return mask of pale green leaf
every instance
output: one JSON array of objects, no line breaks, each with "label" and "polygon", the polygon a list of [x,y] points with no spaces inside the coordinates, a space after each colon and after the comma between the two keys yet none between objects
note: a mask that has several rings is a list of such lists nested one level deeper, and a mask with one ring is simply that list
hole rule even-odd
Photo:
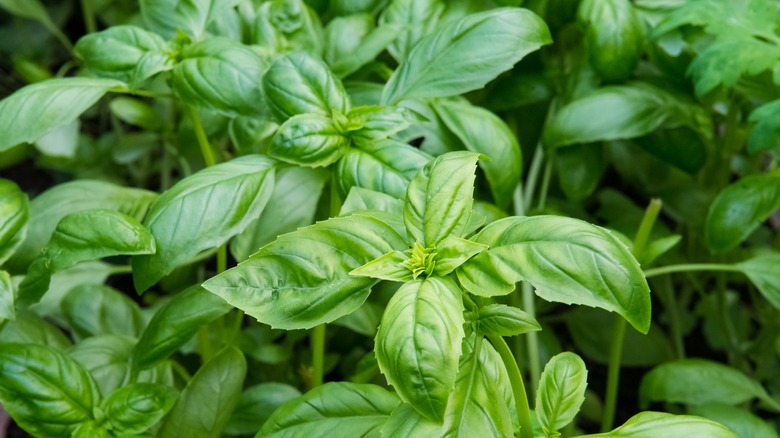
[{"label": "pale green leaf", "polygon": [[394,250],[351,271],[350,275],[367,277],[382,280],[402,282],[413,280],[412,271],[402,264],[410,257],[401,251]]},{"label": "pale green leaf", "polygon": [[338,58],[332,65],[332,69],[335,74],[340,77],[346,77],[358,71],[362,67],[372,61],[384,51],[399,35],[399,29],[394,26],[382,25],[375,28],[361,39],[356,47],[345,56]]},{"label": "pale green leaf", "polygon": [[0,270],[0,322],[6,320],[15,320],[16,316],[14,298],[14,288],[10,276],[7,271]]},{"label": "pale green leaf", "polygon": [[71,342],[60,329],[47,321],[30,310],[24,309],[16,311],[16,319],[5,321],[0,333],[0,338],[2,342],[15,343],[36,344],[48,346],[63,351],[70,347]]},{"label": "pale green leaf", "polygon": [[692,414],[710,419],[719,423],[734,431],[736,435],[742,438],[778,438],[778,431],[768,422],[751,413],[747,410],[722,404],[707,404],[690,409]]},{"label": "pale green leaf", "polygon": [[258,9],[251,31],[251,42],[260,46],[271,53],[284,53],[302,51],[318,57],[322,55],[324,39],[323,30],[318,14],[303,0],[275,0],[262,3]]},{"label": "pale green leaf", "polygon": [[578,436],[577,438],[646,438],[660,436],[695,438],[739,438],[735,434],[721,424],[699,417],[684,415],[675,415],[657,412],[642,412],[632,417],[624,424],[613,431],[604,433]]},{"label": "pale green leaf", "polygon": [[547,436],[554,436],[561,429],[569,424],[578,413],[583,402],[587,383],[587,370],[585,364],[579,356],[570,352],[565,352],[552,357],[545,367],[541,376],[536,398],[536,413],[540,426]]},{"label": "pale green leaf", "polygon": [[361,106],[353,109],[348,115],[349,123],[360,127],[350,132],[350,137],[356,144],[360,145],[365,144],[368,149],[370,149],[371,144],[379,140],[387,139],[408,127],[409,123],[406,117],[407,110],[401,107],[375,106]]},{"label": "pale green leaf", "polygon": [[353,186],[349,191],[340,211],[340,215],[362,210],[368,210],[381,211],[401,217],[403,213],[403,201],[387,194],[364,188],[357,186]]},{"label": "pale green leaf", "polygon": [[405,60],[416,44],[424,37],[436,29],[445,7],[445,3],[440,0],[392,0],[380,17],[380,24],[397,26],[402,30],[398,38],[388,48],[388,52],[399,62]]},{"label": "pale green leaf", "polygon": [[749,121],[754,123],[749,135],[747,146],[748,152],[754,154],[760,151],[767,150],[776,150],[780,145],[780,100],[776,100],[765,104],[757,108],[750,114]]},{"label": "pale green leaf", "polygon": [[461,238],[453,236],[448,236],[436,245],[434,250],[436,254],[433,258],[435,265],[433,272],[438,276],[445,276],[449,274],[468,260],[489,247],[483,244],[477,243]]}]

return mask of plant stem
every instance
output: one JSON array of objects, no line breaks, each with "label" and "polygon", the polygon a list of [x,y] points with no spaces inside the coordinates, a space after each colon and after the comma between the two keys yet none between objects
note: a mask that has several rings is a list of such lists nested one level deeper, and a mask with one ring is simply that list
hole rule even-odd
[{"label": "plant stem", "polygon": [[185,107],[187,114],[191,121],[205,164],[208,167],[214,166],[216,163],[211,147],[201,121],[194,107],[187,105]]},{"label": "plant stem", "polygon": [[[529,381],[531,390],[530,397],[535,397],[536,392],[539,380],[541,376],[538,332],[532,331],[525,334],[527,342],[527,359],[529,374]],[[535,306],[535,297],[532,285],[526,281],[521,284],[523,304],[523,310],[534,318],[536,317]]]},{"label": "plant stem", "polygon": [[507,371],[512,388],[516,406],[518,417],[520,424],[520,438],[533,438],[533,433],[529,405],[522,377],[519,370],[517,363],[511,351],[503,338],[499,336],[492,335],[487,337],[495,348],[502,360]]},{"label": "plant stem", "polygon": [[544,156],[544,151],[540,142],[536,147],[526,180],[523,196],[524,203],[523,210],[525,213],[530,208],[539,175],[540,170]]},{"label": "plant stem", "polygon": [[618,316],[613,327],[608,369],[607,384],[604,409],[604,413],[602,417],[601,432],[607,432],[611,430],[614,421],[620,372],[620,365],[626,326],[626,320]]},{"label": "plant stem", "polygon": [[670,333],[673,343],[676,359],[684,359],[686,355],[683,339],[682,328],[679,311],[679,304],[672,288],[670,277],[666,276],[659,279],[652,289],[657,294],[667,310],[669,321]]},{"label": "plant stem", "polygon": [[109,274],[111,275],[126,274],[132,273],[132,266],[130,265],[116,265],[111,267],[109,270]]},{"label": "plant stem", "polygon": [[320,324],[312,329],[311,339],[312,359],[312,368],[311,385],[312,389],[322,385],[323,381],[324,367],[324,361],[326,326],[325,324]]},{"label": "plant stem", "polygon": [[546,205],[546,200],[549,188],[551,177],[553,165],[552,159],[548,159],[545,165],[544,174],[543,174],[541,190],[540,191],[537,205],[539,210],[543,210]]},{"label": "plant stem", "polygon": [[634,241],[633,255],[639,260],[643,257],[652,229],[660,212],[662,205],[661,199],[656,198],[652,198],[641,221],[636,235]]},{"label": "plant stem", "polygon": [[82,12],[85,25],[87,33],[93,33],[97,31],[97,27],[95,15],[92,7],[91,0],[81,0]]},{"label": "plant stem", "polygon": [[197,333],[197,337],[201,358],[203,363],[206,363],[213,355],[208,329],[208,325],[204,325],[199,328]]},{"label": "plant stem", "polygon": [[710,263],[696,263],[692,264],[680,264],[648,269],[644,271],[646,279],[648,278],[660,275],[683,272],[706,271],[740,272],[739,268],[733,265],[728,264]]},{"label": "plant stem", "polygon": [[224,244],[219,247],[217,251],[216,268],[216,275],[223,273],[227,268],[227,244]]}]

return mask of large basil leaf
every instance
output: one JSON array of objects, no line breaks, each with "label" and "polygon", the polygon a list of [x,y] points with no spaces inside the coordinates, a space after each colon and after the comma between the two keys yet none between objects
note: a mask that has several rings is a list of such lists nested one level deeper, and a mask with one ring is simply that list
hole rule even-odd
[{"label": "large basil leaf", "polygon": [[585,364],[577,354],[565,352],[552,357],[545,367],[541,377],[536,397],[536,415],[540,425],[546,436],[553,436],[572,421],[579,411],[584,399],[587,382],[587,370]]},{"label": "large basil leaf", "polygon": [[458,372],[458,363],[463,335],[463,307],[458,286],[449,278],[430,277],[426,279],[407,282],[395,293],[388,304],[376,337],[375,346],[376,356],[380,369],[402,398],[425,417],[438,422],[442,421]]},{"label": "large basil leaf", "polygon": [[349,112],[350,106],[349,100],[341,82],[334,76],[323,62],[303,52],[297,52],[277,58],[262,78],[262,85],[272,112],[282,121],[296,115],[307,113],[314,113],[329,116],[334,112],[345,114]]},{"label": "large basil leaf", "polygon": [[644,24],[641,20],[639,15],[629,0],[586,0],[580,3],[578,11],[578,23],[585,28],[585,35],[590,63],[600,76],[611,82],[617,82],[622,81],[630,77],[635,69],[643,52],[644,40]]},{"label": "large basil leaf", "polygon": [[767,252],[742,262],[735,265],[735,267],[746,275],[753,283],[759,291],[775,308],[780,309],[780,276],[778,276],[778,266],[780,266],[780,254],[773,252]]},{"label": "large basil leaf", "polygon": [[177,267],[187,262],[202,251],[218,247],[243,230],[260,215],[273,190],[276,162],[266,157],[257,155],[248,155],[204,169],[182,180],[160,196],[151,206],[144,223],[151,231],[157,242],[157,252],[153,255],[133,257],[132,264],[136,290],[143,292]]},{"label": "large basil leaf", "polygon": [[292,117],[283,123],[275,134],[267,151],[268,155],[279,160],[307,167],[325,167],[335,162],[345,154],[350,145],[350,141],[341,128],[334,120],[329,117],[318,114],[300,114]]},{"label": "large basil leaf", "polygon": [[0,348],[0,400],[4,408],[23,429],[36,436],[68,436],[80,423],[92,420],[93,408],[100,398],[100,394],[93,379],[80,365],[61,352],[51,347],[33,344],[7,343]]},{"label": "large basil leaf", "polygon": [[22,242],[26,234],[29,211],[27,195],[13,182],[5,179],[0,179],[0,266],[12,255],[14,251]]},{"label": "large basil leaf", "polygon": [[294,167],[277,169],[276,179],[273,191],[264,210],[258,219],[248,226],[245,231],[232,238],[230,249],[231,253],[236,260],[243,261],[260,248],[274,240],[279,235],[294,231],[298,228],[312,223],[315,215],[319,197],[328,175],[325,171]]},{"label": "large basil leaf", "polygon": [[515,187],[520,180],[523,166],[521,150],[517,139],[505,122],[489,111],[479,107],[457,102],[440,101],[433,104],[432,106],[447,128],[455,134],[469,151],[485,154],[490,160],[481,160],[477,163],[485,173],[496,205],[503,209],[507,209],[511,202]]},{"label": "large basil leaf", "polygon": [[0,339],[5,342],[46,345],[62,351],[66,350],[71,344],[71,342],[60,329],[30,310],[24,309],[17,312],[15,320],[6,321],[0,331]]},{"label": "large basil leaf", "polygon": [[113,431],[120,434],[139,434],[144,432],[160,421],[173,406],[179,395],[175,389],[163,385],[148,383],[134,383],[118,389],[104,400],[102,408]]},{"label": "large basil leaf", "polygon": [[378,436],[379,430],[391,413],[399,404],[398,398],[392,393],[377,385],[342,382],[330,382],[284,404],[271,416],[256,437],[270,437],[341,436]]},{"label": "large basil leaf", "polygon": [[[456,22],[445,25],[419,41],[390,78],[383,92],[382,103],[395,104],[405,99],[452,96],[480,88],[503,72],[509,69],[527,54],[551,42],[549,31],[543,20],[529,10],[517,8],[499,8],[470,15]],[[477,53],[477,57],[463,56],[464,53]]]},{"label": "large basil leaf", "polygon": [[75,77],[52,79],[26,86],[0,102],[0,153],[23,142],[32,143],[51,131],[71,123],[109,91],[123,91],[126,85],[118,80]]},{"label": "large basil leaf", "polygon": [[739,438],[734,433],[719,423],[699,417],[684,415],[675,415],[657,412],[642,412],[630,418],[625,424],[610,432],[579,436],[575,438],[642,438],[660,436],[696,438]]},{"label": "large basil leaf", "polygon": [[73,334],[79,338],[85,338],[99,335],[112,334],[136,337],[143,331],[144,321],[139,306],[125,294],[107,286],[96,284],[84,284],[70,290],[62,301],[62,312]]},{"label": "large basil leaf", "polygon": [[242,392],[237,406],[223,432],[226,435],[248,435],[256,433],[266,422],[271,415],[284,403],[301,396],[301,392],[291,385],[271,382],[259,384],[246,389]]},{"label": "large basil leaf", "polygon": [[778,430],[766,421],[744,409],[721,404],[709,404],[696,407],[690,410],[691,414],[704,417],[717,422],[727,427],[736,433],[738,437],[747,438],[778,438]]},{"label": "large basil leaf", "polygon": [[157,436],[164,438],[172,438],[185,436],[192,437],[215,438],[220,436],[238,402],[247,369],[246,361],[240,350],[231,346],[222,350],[204,364],[188,383],[173,408],[166,417]]},{"label": "large basil leaf", "polygon": [[754,231],[776,210],[780,207],[780,170],[766,174],[747,176],[730,185],[720,192],[710,206],[705,223],[705,237],[708,247],[712,250],[718,252],[726,251],[737,246]]},{"label": "large basil leaf", "polygon": [[185,48],[180,55],[181,59],[173,69],[172,84],[173,88],[184,101],[194,105],[214,110],[229,116],[262,116],[266,110],[260,80],[267,67],[266,61],[249,47],[225,38],[211,38]]},{"label": "large basil leaf", "polygon": [[14,298],[14,289],[10,276],[7,271],[0,270],[0,322],[7,320],[15,320],[16,316]]},{"label": "large basil leaf", "polygon": [[446,5],[440,0],[392,0],[380,17],[381,24],[398,26],[402,31],[396,41],[389,45],[388,52],[399,62],[405,60],[416,44],[426,35],[435,30]]},{"label": "large basil leaf", "polygon": [[405,248],[405,241],[377,215],[354,214],[346,217],[333,218],[279,237],[236,267],[206,281],[202,286],[262,322],[281,329],[301,329],[332,321],[355,310],[364,302],[376,280],[349,276],[350,271],[397,248]]},{"label": "large basil leaf", "polygon": [[599,307],[620,314],[640,332],[647,333],[650,323],[650,291],[641,268],[626,246],[609,231],[576,219],[553,216],[515,217],[499,220],[487,226],[472,240],[487,245],[491,248],[472,258],[456,271],[461,284],[472,293],[484,296],[504,295],[514,291],[516,281],[525,280],[532,284],[540,297],[550,301]]},{"label": "large basil leaf", "polygon": [[144,21],[150,29],[168,39],[175,37],[178,30],[182,30],[189,36],[196,40],[201,39],[204,35],[208,25],[211,21],[220,16],[224,10],[231,8],[240,0],[140,0],[140,10]]},{"label": "large basil leaf", "polygon": [[474,173],[479,154],[468,152],[452,152],[438,157],[420,170],[410,183],[407,190],[407,197],[404,210],[404,222],[411,239],[421,242],[426,247],[434,246],[448,236],[461,237],[466,229],[471,215],[475,177]]},{"label": "large basil leaf", "polygon": [[297,51],[304,51],[316,56],[321,56],[322,52],[324,39],[322,26],[317,13],[308,6],[304,0],[275,0],[265,2],[258,8],[255,21],[252,30],[252,43],[260,45],[272,53],[283,53]]},{"label": "large basil leaf", "polygon": [[178,294],[158,310],[152,318],[131,354],[131,361],[134,369],[146,369],[153,366],[173,353],[188,341],[197,331],[200,327],[227,313],[231,308],[225,301],[196,286]]}]

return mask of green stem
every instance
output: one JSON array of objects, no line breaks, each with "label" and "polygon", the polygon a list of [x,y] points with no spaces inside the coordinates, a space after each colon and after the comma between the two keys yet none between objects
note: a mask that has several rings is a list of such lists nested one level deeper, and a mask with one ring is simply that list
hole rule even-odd
[{"label": "green stem", "polygon": [[216,268],[216,274],[218,275],[226,271],[227,267],[227,244],[224,244],[219,247],[217,251]]},{"label": "green stem", "polygon": [[[541,376],[538,332],[532,331],[525,334],[527,351],[527,359],[529,374],[529,380],[531,391],[530,395],[532,399],[535,396],[538,384]],[[534,318],[536,317],[535,306],[535,296],[532,285],[525,281],[521,284],[523,304],[523,310]]]},{"label": "green stem", "polygon": [[198,329],[197,336],[201,358],[203,363],[206,363],[213,355],[212,348],[208,331],[208,325],[203,325]]},{"label": "green stem", "polygon": [[188,371],[179,363],[173,360],[170,361],[173,370],[183,379],[185,383],[190,381],[192,377]]},{"label": "green stem", "polygon": [[523,197],[524,202],[523,211],[526,212],[530,208],[540,171],[544,156],[544,151],[540,142],[536,147],[535,151],[529,170],[528,176],[526,179]]},{"label": "green stem", "polygon": [[97,27],[95,15],[92,7],[91,0],[81,0],[82,12],[85,25],[87,33],[93,33],[97,31]]},{"label": "green stem", "polygon": [[666,276],[658,279],[658,284],[654,283],[653,291],[657,294],[667,310],[669,321],[670,333],[673,343],[676,359],[684,359],[686,355],[683,339],[682,327],[679,310],[679,303],[674,293],[670,277]]},{"label": "green stem", "polygon": [[641,221],[636,235],[634,241],[633,255],[639,260],[641,260],[647,245],[653,227],[661,210],[662,204],[661,200],[657,198],[652,198]]},{"label": "green stem", "polygon": [[110,275],[127,274],[132,273],[132,266],[130,265],[114,265],[116,266],[111,266],[109,273]]},{"label": "green stem", "polygon": [[537,205],[539,210],[543,210],[546,205],[546,200],[549,188],[553,166],[553,162],[552,159],[548,159],[546,163],[542,180],[542,185],[540,191]]},{"label": "green stem", "polygon": [[615,322],[612,333],[608,370],[606,394],[605,399],[604,413],[602,417],[601,432],[607,432],[611,430],[614,421],[617,398],[617,393],[620,375],[620,365],[626,326],[626,320],[619,316]]},{"label": "green stem", "polygon": [[739,268],[733,265],[728,264],[710,263],[696,263],[692,264],[680,264],[648,269],[644,271],[644,273],[646,278],[673,273],[685,272],[706,271],[741,272]]},{"label": "green stem", "polygon": [[312,359],[312,364],[311,387],[313,389],[323,384],[324,364],[325,341],[326,333],[326,324],[320,324],[312,329],[311,339]]},{"label": "green stem", "polygon": [[214,166],[216,163],[211,147],[201,121],[194,107],[186,104],[185,109],[192,123],[201,152],[206,166],[209,167]]},{"label": "green stem", "polygon": [[517,363],[511,351],[503,338],[499,336],[492,335],[487,337],[495,348],[502,360],[507,371],[515,400],[518,417],[520,424],[520,438],[533,438],[533,433],[529,405],[522,377],[519,370]]}]

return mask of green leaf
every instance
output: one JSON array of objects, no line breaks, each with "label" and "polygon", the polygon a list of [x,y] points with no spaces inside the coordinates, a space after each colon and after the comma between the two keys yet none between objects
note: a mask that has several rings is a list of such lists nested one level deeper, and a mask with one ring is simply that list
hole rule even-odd
[{"label": "green leaf", "polygon": [[780,309],[780,278],[778,275],[778,266],[780,266],[780,254],[776,253],[764,253],[735,265],[735,267],[745,274],[753,283],[759,291],[775,308]]},{"label": "green leaf", "polygon": [[709,404],[692,408],[691,413],[698,416],[704,417],[717,422],[727,427],[736,433],[737,436],[744,438],[778,438],[778,432],[772,425],[746,410],[739,408],[721,404]]},{"label": "green leaf", "polygon": [[70,268],[54,274],[50,282],[48,290],[40,301],[29,308],[42,316],[51,318],[61,324],[66,325],[65,319],[62,313],[62,302],[67,293],[75,287],[83,285],[91,284],[102,285],[116,271],[116,267],[100,261],[86,261],[78,264]]},{"label": "green leaf", "polygon": [[406,247],[404,241],[391,226],[374,216],[356,213],[350,216],[333,218],[279,237],[236,267],[206,281],[202,286],[262,322],[281,329],[301,329],[332,321],[355,310],[365,301],[375,280],[350,276],[350,271],[394,249]]},{"label": "green leaf", "polygon": [[53,79],[25,86],[0,102],[0,130],[3,134],[0,140],[0,153],[24,142],[32,143],[51,131],[71,123],[109,91],[122,91],[126,85],[118,80],[74,77]]},{"label": "green leaf", "polygon": [[376,279],[400,282],[411,281],[413,278],[412,271],[403,264],[408,260],[409,256],[403,252],[394,250],[351,271],[349,275],[358,276],[362,276]]},{"label": "green leaf", "polygon": [[149,131],[159,131],[162,127],[162,123],[160,119],[160,115],[148,104],[139,99],[122,96],[112,99],[109,105],[112,114],[113,114],[121,120],[129,124],[140,127]]},{"label": "green leaf", "polygon": [[211,38],[185,48],[180,55],[180,60],[173,69],[172,85],[177,94],[187,103],[219,112],[228,116],[263,116],[266,110],[262,89],[259,82],[267,66],[267,61],[249,47],[225,38]]},{"label": "green leaf", "polygon": [[780,144],[780,100],[776,100],[762,105],[751,112],[749,119],[754,124],[750,132],[747,145],[748,152],[752,154],[765,150],[776,150]]},{"label": "green leaf", "polygon": [[246,389],[242,392],[237,406],[223,432],[226,435],[250,435],[258,431],[273,413],[283,404],[301,395],[300,391],[292,386],[287,384],[271,382],[255,385]]},{"label": "green leaf", "polygon": [[597,187],[607,167],[603,145],[598,143],[578,144],[556,150],[554,163],[557,171],[559,183],[568,200],[580,201],[591,195]]},{"label": "green leaf", "polygon": [[121,434],[141,434],[159,422],[173,406],[179,395],[175,389],[163,385],[148,383],[134,383],[116,390],[103,401],[102,407],[113,432]]},{"label": "green leaf", "polygon": [[403,213],[403,201],[387,194],[356,186],[353,186],[349,191],[340,211],[340,215],[345,215],[352,212],[366,210],[380,211],[392,214],[396,216],[401,217]]},{"label": "green leaf", "polygon": [[[349,329],[354,332],[370,338],[374,338],[380,323],[382,313],[384,310],[384,305],[371,301],[367,301],[353,312],[336,319],[332,324]],[[378,375],[379,371],[374,360],[374,376]],[[360,381],[349,379],[356,383],[361,383]]]},{"label": "green leaf", "polygon": [[463,307],[458,286],[450,278],[429,278],[407,282],[395,293],[388,304],[376,337],[375,348],[379,368],[404,401],[412,405],[420,414],[433,421],[442,421],[457,375],[463,329]]},{"label": "green leaf", "polygon": [[477,328],[480,334],[496,336],[513,336],[533,331],[540,331],[541,327],[534,317],[520,309],[502,304],[490,304],[480,308],[476,317]]},{"label": "green leaf", "polygon": [[4,179],[0,179],[0,266],[12,255],[14,251],[22,242],[26,235],[29,212],[28,201],[28,197],[14,182]]},{"label": "green leaf", "polygon": [[638,263],[624,244],[607,230],[576,219],[553,216],[535,216],[531,217],[513,217],[497,221],[487,226],[471,240],[488,245],[490,249],[472,258],[457,271],[458,278],[465,289],[477,295],[486,296],[504,295],[514,291],[516,281],[525,280],[534,286],[538,295],[546,300],[571,304],[582,304],[619,313],[640,332],[646,333],[650,325],[650,303],[649,288]]},{"label": "green leaf", "polygon": [[303,51],[319,57],[322,53],[324,38],[322,26],[317,13],[308,6],[304,0],[275,0],[265,2],[258,8],[255,21],[252,28],[252,43],[257,44],[272,53],[282,53],[298,51]]},{"label": "green leaf", "polygon": [[398,37],[388,48],[388,52],[399,62],[405,60],[416,44],[425,36],[435,30],[445,8],[445,4],[440,0],[392,0],[380,17],[380,24],[397,26],[403,30]]},{"label": "green leaf", "polygon": [[303,168],[291,167],[278,169],[272,194],[259,218],[247,226],[246,230],[236,236],[231,240],[230,249],[231,253],[236,260],[243,261],[260,248],[274,240],[279,235],[294,231],[298,228],[313,223],[318,201],[328,175],[325,171]]},{"label": "green leaf", "polygon": [[662,364],[654,368],[643,377],[640,387],[639,400],[641,406],[647,406],[650,402],[661,401],[694,405],[701,405],[711,403],[721,403],[731,405],[736,405],[757,398],[765,400],[771,399],[762,386],[736,369],[720,363],[702,359],[685,359]]},{"label": "green leaf", "polygon": [[110,287],[97,284],[84,284],[71,289],[62,301],[62,312],[73,334],[79,338],[85,338],[98,335],[113,334],[134,337],[139,336],[145,324],[139,306],[126,295]]},{"label": "green leaf", "polygon": [[318,114],[300,114],[292,117],[283,123],[275,134],[267,151],[268,155],[279,160],[307,167],[324,167],[334,163],[345,154],[350,145],[350,141],[339,125],[329,117]]},{"label": "green leaf", "polygon": [[340,59],[348,56],[360,45],[360,40],[375,28],[374,18],[372,14],[366,13],[361,14],[353,14],[341,16],[337,16],[330,20],[324,30],[324,35],[325,49],[323,55],[324,61],[331,66]]},{"label": "green leaf", "polygon": [[383,25],[375,28],[361,39],[359,40],[359,44],[346,56],[341,57],[332,64],[332,70],[338,77],[346,77],[358,71],[362,67],[377,58],[392,42],[398,38],[399,30],[394,26]]},{"label": "green leaf", "polygon": [[243,230],[261,214],[273,190],[276,162],[266,157],[258,155],[248,155],[204,169],[182,180],[160,196],[152,205],[143,225],[150,229],[157,242],[157,252],[152,255],[133,257],[132,262],[136,291],[143,292],[159,280],[203,251],[218,247]]},{"label": "green leaf", "polygon": [[131,354],[132,368],[140,370],[152,367],[172,354],[193,337],[200,327],[227,313],[231,308],[225,301],[196,285],[178,294],[164,305],[155,313]]},{"label": "green leaf", "polygon": [[150,29],[168,39],[175,37],[179,29],[197,41],[203,38],[209,23],[218,17],[226,10],[234,6],[239,0],[189,0],[185,1],[175,0],[140,0],[140,9],[143,20]]},{"label": "green leaf", "polygon": [[350,138],[358,145],[365,144],[369,150],[373,142],[389,138],[409,127],[409,123],[406,117],[407,111],[405,108],[392,106],[362,106],[353,109],[348,115],[349,124],[359,126],[359,128],[350,132]]},{"label": "green leaf", "polygon": [[660,436],[696,438],[739,438],[735,434],[721,424],[699,417],[684,415],[675,415],[657,412],[642,412],[630,418],[625,424],[610,432],[598,434],[583,435],[576,438],[595,438],[599,437],[610,438],[642,438]]},{"label": "green leaf", "polygon": [[721,191],[710,206],[705,223],[705,237],[707,245],[713,252],[722,252],[736,247],[751,234],[776,210],[780,207],[780,171],[764,174],[747,176],[732,184]]},{"label": "green leaf", "polygon": [[16,316],[14,300],[14,288],[10,276],[7,271],[0,270],[0,322],[7,320],[15,320]]},{"label": "green leaf", "polygon": [[0,402],[17,424],[30,434],[38,436],[68,436],[80,423],[91,420],[93,408],[100,398],[100,394],[91,376],[77,363],[61,352],[51,347],[33,344],[6,343],[0,349]]},{"label": "green leaf", "polygon": [[707,156],[707,148],[702,137],[687,127],[674,128],[658,130],[636,139],[636,143],[647,152],[684,171],[694,175],[704,164]]},{"label": "green leaf", "polygon": [[585,391],[587,386],[587,370],[585,364],[579,356],[570,352],[565,352],[552,357],[545,367],[540,379],[539,387],[536,397],[536,415],[540,425],[546,436],[555,436],[559,430],[568,425],[577,414],[584,400]]},{"label": "green leaf", "polygon": [[70,43],[67,38],[51,19],[44,5],[38,0],[0,0],[0,7],[20,17],[32,19],[41,23],[44,27],[61,41],[70,49]]},{"label": "green leaf", "polygon": [[468,152],[452,152],[438,157],[421,169],[410,183],[407,190],[407,198],[404,210],[404,221],[411,239],[421,242],[425,247],[434,246],[449,236],[462,237],[468,223],[472,207],[475,176],[474,172],[479,154]]},{"label": "green leaf", "polygon": [[478,162],[490,185],[491,192],[497,206],[503,209],[508,208],[512,200],[513,192],[521,177],[522,169],[522,155],[517,138],[504,121],[489,111],[479,107],[459,102],[440,101],[432,104],[432,106],[445,125],[463,144],[470,151],[486,155],[491,160],[482,160]]},{"label": "green leaf", "polygon": [[599,75],[608,81],[613,82],[623,81],[632,75],[643,53],[644,39],[644,24],[630,0],[586,0],[579,4],[578,13],[578,23],[585,28],[585,37],[590,63]]},{"label": "green leaf", "polygon": [[[406,99],[453,96],[480,88],[503,72],[509,69],[527,54],[552,41],[549,32],[543,20],[529,10],[517,8],[499,8],[470,15],[458,21],[444,25],[418,42],[390,78],[383,92],[382,103],[394,104]],[[468,53],[480,54],[476,57],[462,55]]]},{"label": "green leaf", "polygon": [[262,78],[262,86],[272,111],[281,122],[295,115],[313,113],[328,116],[335,112],[342,114],[348,114],[350,107],[349,100],[341,83],[321,60],[315,58],[303,52],[298,52],[277,58]]},{"label": "green leaf", "polygon": [[16,318],[5,322],[0,333],[0,339],[4,342],[45,345],[63,351],[70,347],[71,342],[60,329],[45,320],[41,317],[29,310],[23,309],[16,312]]},{"label": "green leaf", "polygon": [[488,246],[468,240],[453,236],[449,236],[437,244],[435,248],[435,255],[433,259],[435,266],[433,271],[434,275],[443,277],[449,274],[468,260],[488,248]]},{"label": "green leaf", "polygon": [[203,365],[187,384],[173,408],[166,417],[157,435],[161,438],[190,437],[216,438],[221,436],[223,428],[227,425],[234,410],[238,403],[247,370],[246,360],[239,349],[229,346],[219,352]]},{"label": "green leaf", "polygon": [[339,190],[342,195],[348,194],[353,187],[359,187],[387,194],[396,198],[404,198],[409,183],[418,172],[432,157],[411,146],[391,139],[368,142],[362,142],[347,150],[346,154],[339,161],[336,169],[337,181]]},{"label": "green leaf", "polygon": [[731,35],[727,37],[717,38],[711,43],[694,59],[689,68],[689,74],[693,77],[695,84],[695,92],[697,96],[703,96],[721,85],[730,88],[734,88],[743,76],[756,76],[768,70],[772,70],[780,57],[780,48],[776,44],[762,41],[749,34],[741,36]]}]

